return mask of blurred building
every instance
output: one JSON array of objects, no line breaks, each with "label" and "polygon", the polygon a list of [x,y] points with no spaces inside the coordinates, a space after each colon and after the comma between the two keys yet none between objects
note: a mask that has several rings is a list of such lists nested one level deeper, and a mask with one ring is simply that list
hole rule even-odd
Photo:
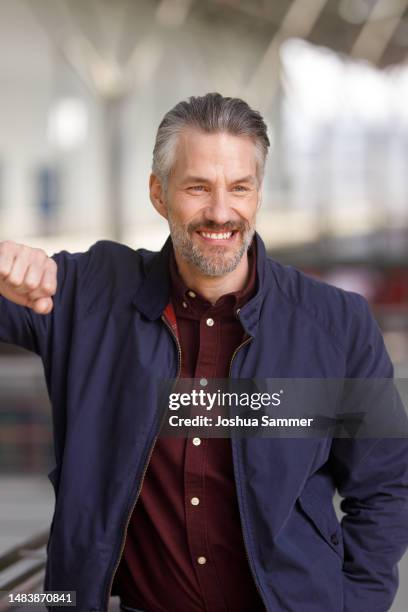
[{"label": "blurred building", "polygon": [[258,224],[271,255],[338,285],[360,292],[368,298],[382,327],[399,376],[408,374],[408,144],[407,90],[408,0],[303,0],[268,2],[257,0],[127,0],[80,2],[73,0],[18,0],[0,5],[0,240],[8,238],[44,248],[50,253],[64,248],[72,251],[85,250],[97,239],[112,238],[136,247],[159,248],[167,235],[167,225],[150,204],[147,187],[155,132],[163,113],[183,97],[218,90],[225,95],[242,96],[262,112],[268,124],[272,143]]},{"label": "blurred building", "polygon": [[[167,225],[150,204],[147,188],[155,133],[162,114],[183,97],[217,90],[226,95],[241,96],[261,111],[267,121],[272,145],[267,168],[259,227],[271,255],[332,283],[362,293],[370,301],[383,331],[399,377],[408,375],[408,144],[407,90],[408,0],[283,0],[274,3],[257,0],[142,0],[88,1],[19,0],[0,4],[0,240],[7,238],[45,248],[50,254],[64,248],[72,251],[85,250],[96,240],[107,237],[138,247],[159,249],[167,235]],[[12,369],[16,378],[17,400],[11,400],[12,375],[2,365],[1,405],[30,405],[19,389],[19,378],[27,376],[31,366]],[[47,402],[43,387],[28,414],[21,417],[22,422],[41,421],[37,404]],[[3,422],[17,423],[19,409],[1,410]],[[3,344],[3,364],[19,360]],[[42,427],[26,425],[33,436]],[[26,354],[21,362],[33,363]]]}]

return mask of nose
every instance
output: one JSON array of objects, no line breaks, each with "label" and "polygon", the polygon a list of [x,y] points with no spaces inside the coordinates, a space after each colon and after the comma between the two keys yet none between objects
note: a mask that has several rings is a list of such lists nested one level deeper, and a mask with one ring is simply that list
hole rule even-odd
[{"label": "nose", "polygon": [[207,206],[205,215],[206,219],[210,220],[217,224],[222,225],[231,220],[231,212],[230,207],[228,201],[228,195],[225,190],[221,187],[213,190],[210,196],[210,199]]}]

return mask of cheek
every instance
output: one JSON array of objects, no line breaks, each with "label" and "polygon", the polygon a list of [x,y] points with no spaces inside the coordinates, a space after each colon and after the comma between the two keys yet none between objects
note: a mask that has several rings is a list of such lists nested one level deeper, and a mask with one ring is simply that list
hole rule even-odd
[{"label": "cheek", "polygon": [[235,209],[238,214],[244,218],[249,221],[253,221],[256,216],[258,208],[258,197],[252,197],[249,199],[244,198],[236,204]]},{"label": "cheek", "polygon": [[201,198],[195,197],[181,197],[180,195],[170,208],[173,219],[184,225],[188,225],[190,222],[195,221],[202,216],[203,212],[205,209],[205,205]]}]

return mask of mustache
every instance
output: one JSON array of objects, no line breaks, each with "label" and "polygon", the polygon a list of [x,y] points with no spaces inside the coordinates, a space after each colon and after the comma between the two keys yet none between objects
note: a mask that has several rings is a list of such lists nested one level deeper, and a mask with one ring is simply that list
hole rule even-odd
[{"label": "mustache", "polygon": [[201,223],[198,222],[192,223],[187,226],[187,230],[191,232],[195,231],[198,229],[206,231],[206,230],[211,231],[239,231],[243,232],[249,229],[249,223],[243,221],[239,221],[235,222],[229,221],[221,225],[209,220]]}]

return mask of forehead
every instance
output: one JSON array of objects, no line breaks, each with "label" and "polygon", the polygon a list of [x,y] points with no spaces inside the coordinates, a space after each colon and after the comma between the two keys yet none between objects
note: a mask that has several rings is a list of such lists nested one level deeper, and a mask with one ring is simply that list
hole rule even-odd
[{"label": "forehead", "polygon": [[223,132],[207,133],[195,129],[187,128],[180,133],[176,150],[173,172],[178,173],[197,174],[206,170],[210,171],[216,168],[222,168],[226,171],[248,174],[256,174],[257,161],[256,148],[254,141],[251,137],[242,135],[238,136]]}]

